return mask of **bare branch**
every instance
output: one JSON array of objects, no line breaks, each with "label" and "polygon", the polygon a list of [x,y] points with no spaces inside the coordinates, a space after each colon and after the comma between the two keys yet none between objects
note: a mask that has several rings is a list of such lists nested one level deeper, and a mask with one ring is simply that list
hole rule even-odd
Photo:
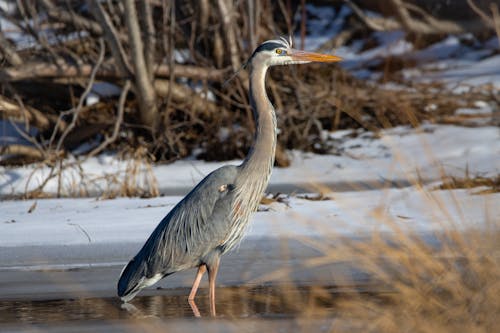
[{"label": "bare branch", "polygon": [[500,42],[500,21],[498,5],[492,2],[490,5],[490,8],[492,13],[492,17],[491,17],[482,10],[475,4],[473,0],[467,0],[467,1],[469,5],[478,16],[480,16],[483,21],[489,26],[494,28],[498,37]]},{"label": "bare branch", "polygon": [[494,24],[495,30],[500,44],[500,13],[499,9],[497,5],[492,3],[490,7],[491,8]]},{"label": "bare branch", "polygon": [[230,58],[231,64],[233,71],[237,71],[240,66],[240,60],[238,56],[238,48],[235,33],[233,28],[232,19],[233,11],[232,4],[232,0],[228,1],[224,0],[218,0],[217,2],[223,25],[223,31],[225,35],[225,39],[230,53]]},{"label": "bare branch", "polygon": [[[89,77],[95,67],[90,64],[79,65],[68,63],[59,63],[56,65],[51,63],[37,62],[26,64],[21,67],[11,67],[0,69],[0,82],[13,82],[25,80],[57,78],[68,78]],[[156,77],[169,77],[173,74],[173,76],[199,80],[208,80],[221,81],[227,72],[223,70],[193,66],[176,64],[172,73],[168,65],[158,65],[154,73]],[[119,80],[129,78],[122,73],[117,71],[115,66],[113,66],[109,63],[105,63],[99,68],[96,77],[105,79],[106,78]]]},{"label": "bare branch", "polygon": [[12,119],[8,119],[11,126],[15,129],[18,134],[28,142],[30,143],[40,151],[44,151],[44,149],[42,145],[37,141],[35,137],[34,137],[25,131],[30,129],[27,127],[25,127],[25,130],[21,129],[19,125],[14,121]]},{"label": "bare branch", "polygon": [[100,145],[94,149],[88,154],[86,155],[86,159],[96,155],[103,151],[105,148],[116,140],[118,136],[120,127],[123,121],[124,110],[125,106],[126,98],[131,87],[131,81],[127,80],[120,96],[118,107],[118,113],[112,135],[110,137],[106,137],[104,141]]},{"label": "bare branch", "polygon": [[17,103],[5,97],[0,95],[0,114],[12,119],[21,120],[25,120],[30,124],[41,130],[45,130],[49,128],[54,119],[50,120],[47,116],[40,111],[32,107],[26,106],[22,107]]},{"label": "bare branch", "polygon": [[109,45],[111,51],[115,60],[119,70],[123,76],[130,77],[132,71],[127,59],[126,55],[115,28],[109,17],[98,0],[89,0],[88,2],[90,10],[96,19],[101,25],[104,31],[104,37]]},{"label": "bare branch", "polygon": [[[166,51],[168,55],[168,66],[172,71],[172,75],[170,75],[169,86],[171,86],[174,84],[175,76],[175,70],[176,66],[174,53],[175,51],[175,29],[176,25],[175,6],[175,2],[171,2],[168,7],[164,3],[164,22],[165,20],[164,29],[164,33],[165,45],[167,46]],[[166,109],[170,106],[172,95],[171,90],[169,90],[166,97]],[[207,2],[201,0],[200,6],[202,13]],[[169,16],[169,26],[167,31],[166,25],[168,14]],[[204,19],[208,20],[208,16]]]},{"label": "bare branch", "polygon": [[156,124],[157,112],[155,91],[148,75],[146,63],[143,51],[144,51],[138,20],[137,13],[134,0],[125,0],[124,2],[126,14],[125,16],[125,20],[127,27],[130,41],[131,55],[134,69],[135,79],[135,87],[138,95],[140,114],[141,120],[143,124],[151,128],[154,134]]},{"label": "bare branch", "polygon": [[88,31],[93,34],[99,36],[103,34],[103,29],[97,22],[90,20],[71,11],[69,12],[58,7],[50,0],[41,0],[42,4],[45,8],[49,17],[54,20],[58,22],[62,22],[67,24],[71,24],[80,29]]},{"label": "bare branch", "polygon": [[[17,0],[17,7],[24,21],[24,25],[25,29],[29,34],[33,36],[36,41],[45,49],[49,52],[52,57],[58,62],[62,60],[61,56],[56,53],[48,41],[45,35],[40,33],[42,31],[38,25],[37,14],[33,3],[19,0]],[[27,9],[31,17],[30,17],[26,11]]]},{"label": "bare branch", "polygon": [[254,0],[252,0],[247,2],[248,12],[248,22],[249,20],[248,29],[248,34],[250,38],[250,49],[254,49],[257,45],[257,41],[256,24],[257,20],[256,19],[256,7],[258,6]]},{"label": "bare branch", "polygon": [[175,82],[173,83],[167,80],[155,80],[155,89],[159,96],[169,97],[169,93],[173,101],[180,103],[184,103],[189,100],[190,107],[197,111],[201,112],[205,112],[212,113],[217,111],[218,107],[217,105],[202,97],[194,92],[190,89],[182,85],[176,84]]},{"label": "bare branch", "polygon": [[153,17],[152,12],[150,1],[146,0],[140,2],[140,13],[142,20],[143,24],[144,38],[144,50],[146,66],[150,82],[152,82],[154,78],[154,72],[155,60],[156,48],[155,29],[153,21]]},{"label": "bare branch", "polygon": [[[412,4],[407,3],[402,0],[390,0],[395,13],[396,13],[397,21],[390,18],[377,18],[369,17],[355,4],[349,0],[345,1],[361,21],[369,28],[376,31],[383,31],[403,29],[409,32],[420,34],[432,35],[439,34],[456,34],[468,32],[479,32],[484,30],[484,26],[478,21],[471,21],[457,22],[441,19],[437,19],[419,7]],[[418,13],[421,19],[414,19],[410,12]]]},{"label": "bare branch", "polygon": [[[92,72],[89,81],[85,90],[79,100],[77,107],[68,112],[73,113],[72,121],[64,131],[59,139],[57,144],[56,151],[60,150],[64,140],[71,130],[75,127],[79,114],[81,111],[85,100],[92,88],[98,68],[100,67],[104,58],[105,50],[105,44],[102,38],[99,39],[101,48],[98,60],[93,71]],[[53,132],[57,131],[57,125]],[[66,112],[61,114],[61,118]]]},{"label": "bare branch", "polygon": [[362,9],[357,6],[356,4],[349,0],[344,0],[347,4],[356,15],[366,26],[372,30],[377,31],[384,31],[401,29],[401,25],[396,21],[392,19],[388,18],[370,18],[364,13]]},{"label": "bare branch", "polygon": [[[393,4],[400,22],[406,30],[418,33],[425,34],[448,33],[463,33],[464,31],[461,27],[454,22],[445,20],[437,20],[418,7],[406,4],[401,0],[391,0]],[[413,19],[408,10],[410,8],[419,13],[423,17],[423,21]]]},{"label": "bare branch", "polygon": [[170,67],[163,65],[158,66],[155,71],[155,75],[159,77],[169,77],[173,74],[176,77],[180,77],[200,80],[204,80],[221,81],[228,72],[225,70],[186,65],[174,64],[173,73],[171,73]]},{"label": "bare branch", "polygon": [[483,21],[488,25],[492,27],[494,27],[494,21],[482,10],[475,4],[473,0],[467,0],[468,5],[471,7],[474,12],[480,16]]},{"label": "bare branch", "polygon": [[23,60],[21,58],[17,53],[17,52],[14,47],[12,47],[10,43],[5,37],[2,31],[0,29],[0,51],[4,56],[7,61],[8,62],[12,65],[15,66],[19,66],[23,64]]},{"label": "bare branch", "polygon": [[4,146],[0,147],[0,155],[4,156],[4,158],[8,155],[19,156],[19,155],[31,158],[36,160],[40,160],[44,158],[44,154],[39,150],[34,147],[27,146],[25,145],[14,144],[12,145]]}]

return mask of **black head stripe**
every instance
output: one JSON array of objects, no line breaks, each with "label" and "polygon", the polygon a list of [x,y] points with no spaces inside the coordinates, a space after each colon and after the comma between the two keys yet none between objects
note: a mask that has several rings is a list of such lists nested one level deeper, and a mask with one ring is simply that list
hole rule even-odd
[{"label": "black head stripe", "polygon": [[287,40],[283,37],[278,38],[280,39],[269,40],[264,42],[256,48],[250,59],[254,57],[257,53],[264,51],[272,51],[278,48],[282,48],[286,49],[291,48],[292,44],[291,45],[291,40]]},{"label": "black head stripe", "polygon": [[256,51],[255,49],[255,53],[257,53],[263,51],[271,51],[277,48],[283,48],[284,46],[284,45],[279,43],[273,42],[266,42],[257,47]]},{"label": "black head stripe", "polygon": [[251,58],[261,51],[272,51],[278,48],[287,48],[282,44],[277,42],[271,41],[267,42],[265,42],[258,46],[252,55],[252,57]]}]

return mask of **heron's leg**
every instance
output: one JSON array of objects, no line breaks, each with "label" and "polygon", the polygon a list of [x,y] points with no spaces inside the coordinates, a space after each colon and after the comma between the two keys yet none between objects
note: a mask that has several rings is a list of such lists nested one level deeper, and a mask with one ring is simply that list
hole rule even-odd
[{"label": "heron's leg", "polygon": [[193,315],[198,318],[201,317],[200,311],[199,310],[194,300],[188,299],[188,302],[190,306],[192,311],[193,311]]},{"label": "heron's leg", "polygon": [[188,300],[192,301],[195,298],[197,290],[199,286],[201,279],[203,275],[207,269],[207,265],[203,264],[198,267],[198,271],[195,279],[190,293],[188,297]]},{"label": "heron's leg", "polygon": [[217,257],[214,261],[212,265],[208,266],[209,286],[209,294],[210,308],[210,312],[212,316],[216,316],[215,303],[215,286],[216,278],[218,271],[220,259]]}]

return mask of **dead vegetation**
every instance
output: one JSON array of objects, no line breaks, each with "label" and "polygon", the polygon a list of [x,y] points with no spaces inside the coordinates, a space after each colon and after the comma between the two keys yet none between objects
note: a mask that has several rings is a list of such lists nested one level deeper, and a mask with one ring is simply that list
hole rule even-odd
[{"label": "dead vegetation", "polygon": [[[168,162],[195,154],[199,159],[220,160],[244,157],[253,140],[253,119],[247,95],[247,73],[243,71],[228,85],[223,86],[224,81],[243,64],[256,45],[262,40],[301,31],[301,40],[295,43],[301,48],[308,18],[299,1],[272,1],[264,0],[234,3],[227,0],[211,1],[136,2],[88,1],[86,6],[70,1],[43,0],[38,2],[18,1],[1,10],[0,14],[10,28],[0,30],[1,67],[0,72],[0,118],[19,132],[22,143],[0,143],[1,165],[26,164],[36,162],[54,169],[47,179],[59,176],[59,171],[105,151],[126,151],[147,150],[148,162],[163,161]],[[327,153],[333,149],[324,136],[324,132],[343,128],[362,127],[372,131],[402,124],[419,125],[422,121],[460,123],[463,119],[453,114],[457,107],[468,107],[478,100],[498,101],[493,90],[472,90],[459,96],[436,84],[412,84],[400,76],[399,69],[416,65],[409,59],[390,57],[368,65],[366,69],[384,72],[382,78],[375,84],[356,79],[340,69],[314,65],[303,68],[276,68],[271,71],[268,87],[271,98],[277,108],[280,132],[276,164],[283,167],[289,164],[286,148]],[[365,2],[348,3],[353,10],[343,27],[344,31],[321,47],[326,52],[376,31],[404,28],[417,41],[421,35],[444,35],[449,24],[417,7],[410,1],[403,3],[393,0],[392,4],[399,14],[389,23],[373,23],[364,13]],[[498,7],[468,1],[480,19],[481,37],[493,35],[497,26]],[[385,82],[399,82],[405,89],[392,90],[380,87]],[[340,1],[332,4],[337,10],[345,4]],[[18,34],[23,38],[8,38],[10,32]],[[60,162],[68,157],[75,158],[76,162]],[[111,92],[103,93],[103,85]]]},{"label": "dead vegetation", "polygon": [[449,177],[441,184],[436,188],[439,189],[445,190],[456,189],[468,189],[479,188],[476,194],[483,194],[496,193],[500,192],[500,175],[493,177],[473,176],[467,175],[463,178],[455,177]]},{"label": "dead vegetation", "polygon": [[[288,298],[300,318],[308,318],[313,320],[326,319],[330,321],[328,332],[487,332],[496,330],[500,301],[496,296],[500,290],[499,221],[497,216],[486,214],[486,219],[476,228],[463,228],[461,217],[449,214],[454,208],[461,209],[455,201],[456,207],[443,205],[431,193],[422,188],[422,195],[429,199],[427,208],[436,218],[431,222],[439,225],[439,231],[424,232],[413,229],[406,217],[390,215],[391,206],[383,204],[373,210],[373,216],[386,231],[374,231],[366,236],[353,236],[335,236],[330,240],[324,241],[299,235],[298,240],[320,252],[319,256],[302,261],[300,266],[309,271],[320,270],[331,265],[349,262],[358,276],[351,281],[343,270],[337,276],[334,272],[329,286],[316,286],[314,293]],[[280,269],[256,280],[261,281],[286,280],[288,270]],[[287,285],[284,289],[284,294],[296,289],[299,294],[300,287]],[[338,285],[343,287],[332,291],[332,286]],[[447,217],[443,220],[438,218],[440,214]],[[286,259],[288,251],[284,250],[283,255]]]},{"label": "dead vegetation", "polygon": [[355,298],[339,302],[340,314],[373,331],[396,332],[406,331],[417,332],[487,332],[495,330],[498,311],[500,311],[500,303],[495,295],[500,291],[500,264],[498,260],[498,229],[488,236],[485,231],[477,232],[461,232],[447,231],[445,235],[438,236],[442,242],[440,248],[436,249],[428,245],[420,238],[411,238],[400,235],[389,240],[389,244],[381,240],[374,240],[354,249],[360,254],[371,254],[376,253],[380,260],[367,259],[368,255],[363,260],[362,268],[375,276],[392,291],[384,295],[384,302],[372,297],[367,297],[362,293]]}]

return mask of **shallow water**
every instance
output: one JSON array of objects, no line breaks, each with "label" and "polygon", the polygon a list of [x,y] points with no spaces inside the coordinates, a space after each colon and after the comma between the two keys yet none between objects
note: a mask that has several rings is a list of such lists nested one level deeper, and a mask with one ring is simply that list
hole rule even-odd
[{"label": "shallow water", "polygon": [[[337,317],[336,301],[350,297],[352,292],[331,287],[277,285],[273,286],[218,288],[216,295],[217,325],[211,319],[209,324],[202,324],[194,316],[193,310],[185,298],[189,291],[185,288],[166,290],[156,290],[157,295],[145,296],[138,296],[125,308],[117,298],[78,298],[51,300],[0,300],[0,331],[17,330],[21,331],[30,330],[36,327],[37,331],[53,331],[58,329],[62,331],[82,330],[101,331],[120,331],[125,328],[134,331],[138,326],[149,325],[157,326],[167,325],[170,331],[198,330],[200,324],[205,328],[211,326],[215,330],[231,331],[240,327],[237,323],[255,328],[266,323],[262,329],[271,329],[273,325],[279,324],[280,329],[288,325],[294,325],[298,323],[297,319],[306,319],[309,324],[319,325],[316,329],[321,329],[325,324],[324,320],[331,321]],[[209,315],[209,305],[206,291],[201,289],[195,301],[202,317],[214,319]],[[231,327],[226,326],[231,322]]]},{"label": "shallow water", "polygon": [[[117,298],[80,298],[52,300],[26,300],[0,301],[0,324],[11,323],[19,323],[34,324],[65,321],[92,320],[106,320],[123,319],[141,316],[152,316],[162,318],[189,318],[195,316],[187,300],[188,289],[182,289],[166,291],[167,294],[148,296],[138,296],[125,308]],[[235,288],[218,288],[216,296],[217,316],[227,318],[242,318],[254,316],[263,317],[275,317],[292,316],[301,311],[301,305],[314,298],[315,303],[320,300],[314,293],[314,287],[310,287],[274,286],[273,287]],[[316,288],[324,294],[320,305],[323,310],[333,309],[333,304],[334,288]],[[201,291],[196,299],[196,304],[202,314],[209,315],[208,296]]]}]

